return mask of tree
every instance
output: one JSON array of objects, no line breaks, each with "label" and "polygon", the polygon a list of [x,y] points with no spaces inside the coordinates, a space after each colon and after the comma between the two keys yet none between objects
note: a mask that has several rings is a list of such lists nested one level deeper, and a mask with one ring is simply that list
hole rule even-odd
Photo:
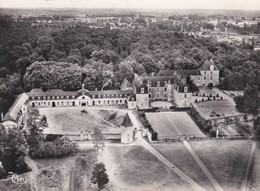
[{"label": "tree", "polygon": [[236,107],[239,111],[254,114],[252,115],[256,115],[258,112],[259,107],[260,103],[258,87],[255,85],[251,85],[247,84],[247,85],[243,92],[244,94],[243,96],[239,96],[234,99],[236,103]]},{"label": "tree", "polygon": [[258,138],[260,135],[260,117],[257,117],[254,121],[254,128],[255,134]]},{"label": "tree", "polygon": [[97,184],[100,191],[103,187],[105,187],[103,186],[109,182],[108,174],[107,176],[105,165],[102,163],[97,163],[94,167],[92,173],[91,181],[93,184]]},{"label": "tree", "polygon": [[94,131],[92,137],[92,143],[94,144],[94,148],[98,153],[99,149],[103,150],[104,145],[105,146],[104,142],[104,138],[102,134],[100,129],[96,128],[94,128]]}]

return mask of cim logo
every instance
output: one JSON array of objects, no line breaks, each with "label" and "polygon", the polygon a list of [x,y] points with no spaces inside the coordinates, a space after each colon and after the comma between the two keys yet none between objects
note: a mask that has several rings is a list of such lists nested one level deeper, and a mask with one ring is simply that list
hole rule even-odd
[{"label": "cim logo", "polygon": [[25,176],[20,175],[20,176],[16,174],[13,174],[11,178],[12,182],[16,184],[24,184],[28,183],[28,178]]}]

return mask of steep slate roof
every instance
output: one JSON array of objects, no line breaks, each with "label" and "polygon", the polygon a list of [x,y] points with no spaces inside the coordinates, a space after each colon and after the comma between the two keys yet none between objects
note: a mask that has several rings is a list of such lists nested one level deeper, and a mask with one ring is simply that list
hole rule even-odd
[{"label": "steep slate roof", "polygon": [[133,93],[133,91],[131,90],[112,90],[94,91],[89,91],[85,89],[81,89],[77,91],[64,91],[60,89],[52,89],[45,92],[41,91],[35,91],[35,89],[33,89],[27,94],[31,97],[39,97],[43,96],[47,97],[56,96],[81,96],[84,91],[85,93],[85,95],[109,95],[124,94],[128,94],[128,95]]},{"label": "steep slate roof", "polygon": [[133,126],[132,122],[127,112],[121,125],[121,126],[128,127],[129,127]]},{"label": "steep slate roof", "polygon": [[189,76],[201,75],[199,70],[194,69],[196,70],[188,70],[184,69],[186,70],[177,70],[176,73],[184,76],[191,75]]},{"label": "steep slate roof", "polygon": [[130,82],[125,78],[122,83],[120,87],[120,88],[122,91],[124,87],[131,88],[132,86]]},{"label": "steep slate roof", "polygon": [[169,79],[171,83],[173,83],[176,77],[172,76],[148,76],[146,77],[141,77],[139,78],[143,81],[146,81],[148,83],[149,80],[151,82],[151,86],[153,87],[157,86],[157,81],[160,81],[160,87],[163,87],[164,86],[164,82],[167,81],[168,84]]},{"label": "steep slate roof", "polygon": [[16,122],[18,118],[18,113],[21,111],[22,107],[28,99],[29,98],[27,94],[25,93],[21,94],[20,94],[15,101],[4,117],[3,120],[4,121],[12,121]]},{"label": "steep slate roof", "polygon": [[207,60],[200,66],[199,70],[210,70],[210,66],[213,65],[214,66],[214,70],[218,70],[217,66],[215,64],[213,61],[214,60]]},{"label": "steep slate roof", "polygon": [[133,93],[133,90],[104,90],[102,91],[90,91],[89,94],[92,95],[108,95],[123,94],[129,94]]},{"label": "steep slate roof", "polygon": [[158,76],[173,76],[174,74],[174,70],[161,70],[155,75]]},{"label": "steep slate roof", "polygon": [[60,89],[52,89],[48,90],[45,92],[44,92],[40,89],[33,89],[27,94],[31,97],[38,97],[43,96],[47,97],[54,96],[75,96],[77,95],[77,91],[64,91]]}]

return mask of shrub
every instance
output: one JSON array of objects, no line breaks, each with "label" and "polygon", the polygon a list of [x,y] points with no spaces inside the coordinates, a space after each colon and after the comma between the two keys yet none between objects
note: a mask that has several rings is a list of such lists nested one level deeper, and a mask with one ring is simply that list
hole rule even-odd
[{"label": "shrub", "polygon": [[40,142],[39,146],[38,148],[32,147],[30,149],[28,153],[31,158],[34,159],[53,158],[58,158],[70,155],[71,154],[76,152],[77,150],[76,144],[68,139],[58,138],[57,138],[52,142]]},{"label": "shrub", "polygon": [[211,129],[209,132],[212,137],[216,137],[216,130],[215,129]]},{"label": "shrub", "polygon": [[110,115],[108,120],[114,120],[116,118],[117,114],[117,112],[114,113]]},{"label": "shrub", "polygon": [[64,135],[54,134],[47,134],[45,140],[47,142],[51,142],[55,140],[57,139],[55,138],[61,137]]},{"label": "shrub", "polygon": [[213,86],[212,82],[211,84],[210,82],[208,85],[209,88],[212,88]]}]

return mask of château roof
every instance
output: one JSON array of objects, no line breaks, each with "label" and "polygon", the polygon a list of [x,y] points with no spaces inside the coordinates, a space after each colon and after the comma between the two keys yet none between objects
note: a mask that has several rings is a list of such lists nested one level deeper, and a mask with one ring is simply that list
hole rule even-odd
[{"label": "ch\u00e2teau roof", "polygon": [[4,121],[12,121],[16,122],[19,116],[18,117],[20,110],[21,112],[22,107],[28,99],[29,98],[27,94],[25,93],[21,94],[20,94],[15,101],[4,117],[3,120]]},{"label": "ch\u00e2teau roof", "polygon": [[214,70],[218,70],[218,69],[213,60],[211,59],[212,60],[207,60],[200,66],[199,70],[210,70],[210,66],[213,65],[214,66]]},{"label": "ch\u00e2teau roof", "polygon": [[192,70],[184,69],[186,70],[178,70],[175,72],[181,75],[186,76],[191,75],[189,76],[201,75],[199,70],[196,69]]},{"label": "ch\u00e2teau roof", "polygon": [[124,87],[129,88],[133,87],[132,86],[130,82],[125,78],[122,83],[120,87],[121,90],[125,89],[124,88]]},{"label": "ch\u00e2teau roof", "polygon": [[121,126],[128,127],[129,127],[133,126],[132,122],[127,112],[121,125]]},{"label": "ch\u00e2teau roof", "polygon": [[155,75],[158,76],[173,76],[174,74],[174,70],[161,70]]}]

